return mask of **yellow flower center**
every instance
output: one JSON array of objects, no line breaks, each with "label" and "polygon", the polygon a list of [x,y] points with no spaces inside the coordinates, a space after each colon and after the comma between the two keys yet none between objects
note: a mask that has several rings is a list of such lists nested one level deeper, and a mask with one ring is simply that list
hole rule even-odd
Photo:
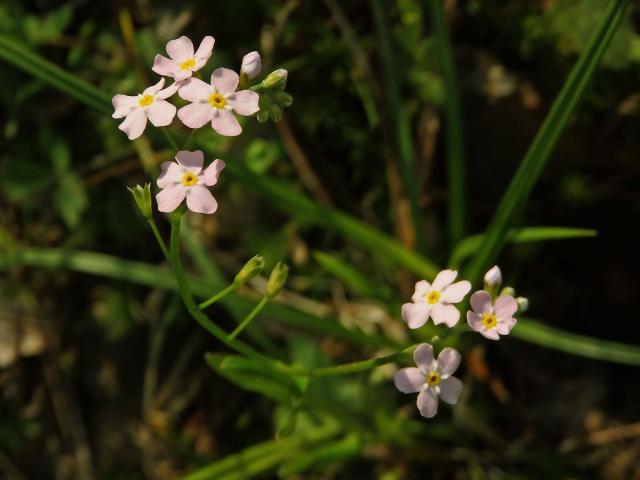
[{"label": "yellow flower center", "polygon": [[441,295],[439,291],[432,290],[429,294],[425,295],[425,299],[427,303],[432,304],[436,304],[439,300]]},{"label": "yellow flower center", "polygon": [[183,62],[179,65],[181,70],[188,70],[193,68],[196,64],[196,59],[195,61],[194,57]]},{"label": "yellow flower center", "polygon": [[486,329],[491,329],[497,326],[497,320],[495,315],[491,314],[485,313],[482,318],[482,322]]},{"label": "yellow flower center", "polygon": [[226,101],[223,95],[222,95],[218,93],[213,93],[209,98],[209,103],[214,107],[220,108],[224,108],[227,102]]},{"label": "yellow flower center", "polygon": [[156,98],[152,95],[145,95],[140,98],[138,102],[140,107],[147,107],[153,103],[155,99]]},{"label": "yellow flower center", "polygon": [[425,379],[428,384],[428,385],[433,387],[438,385],[441,381],[441,377],[439,373],[435,371],[431,371],[426,377]]},{"label": "yellow flower center", "polygon": [[196,185],[198,180],[197,176],[190,172],[188,172],[183,175],[182,184],[185,186],[191,186]]}]

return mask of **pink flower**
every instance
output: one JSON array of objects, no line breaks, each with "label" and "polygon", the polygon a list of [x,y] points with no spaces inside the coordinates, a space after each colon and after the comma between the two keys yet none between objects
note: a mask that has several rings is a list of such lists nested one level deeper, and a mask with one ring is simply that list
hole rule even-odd
[{"label": "pink flower", "polygon": [[433,346],[423,343],[418,346],[413,354],[414,360],[418,368],[405,368],[396,372],[394,376],[395,386],[403,393],[411,393],[420,392],[417,398],[417,406],[422,416],[430,419],[437,414],[439,396],[443,401],[452,405],[456,403],[462,390],[463,384],[458,378],[451,376],[459,366],[461,359],[460,355],[454,348],[444,348],[440,353],[436,361],[433,355]]},{"label": "pink flower", "polygon": [[170,58],[167,58],[159,54],[155,58],[152,70],[160,75],[172,77],[177,81],[181,81],[191,77],[194,72],[200,70],[211,56],[215,41],[213,37],[209,36],[204,37],[197,51],[194,52],[194,47],[192,42],[187,36],[181,36],[180,38],[172,40],[167,43],[166,50]]},{"label": "pink flower", "polygon": [[260,54],[256,51],[252,51],[244,56],[242,61],[241,68],[241,74],[244,74],[248,79],[252,79],[259,75],[262,67],[261,58]]},{"label": "pink flower", "polygon": [[179,151],[175,158],[177,162],[168,161],[161,164],[161,173],[156,184],[163,190],[155,196],[160,212],[173,212],[182,202],[186,198],[188,208],[192,211],[198,213],[213,214],[217,209],[218,204],[207,187],[215,185],[221,172],[226,164],[221,160],[215,159],[203,172],[204,155],[202,151],[198,150],[193,152],[189,151]]},{"label": "pink flower", "polygon": [[212,73],[210,85],[197,78],[191,78],[180,87],[179,94],[182,98],[194,102],[179,109],[178,116],[185,125],[191,128],[199,128],[211,121],[212,128],[221,135],[234,136],[241,134],[242,129],[232,112],[245,116],[252,115],[259,110],[258,104],[259,96],[256,92],[249,90],[236,91],[239,81],[239,76],[234,72],[225,68],[218,68]]},{"label": "pink flower", "polygon": [[498,340],[501,335],[507,335],[515,325],[517,321],[513,316],[518,309],[518,303],[511,295],[501,295],[493,302],[491,294],[486,291],[482,290],[474,293],[471,297],[470,301],[473,311],[467,311],[467,320],[469,325],[473,330],[478,332],[488,339]]},{"label": "pink flower", "polygon": [[139,137],[144,131],[147,123],[147,118],[155,127],[160,127],[170,125],[176,113],[176,107],[165,100],[176,92],[178,87],[175,83],[169,87],[162,90],[165,80],[163,78],[156,84],[144,90],[143,93],[136,96],[132,96],[119,94],[113,97],[112,101],[115,111],[111,117],[116,118],[126,117],[124,121],[119,125],[119,129],[126,133],[129,139],[133,140]]},{"label": "pink flower", "polygon": [[450,327],[455,326],[459,320],[460,313],[453,304],[460,302],[471,289],[471,284],[467,281],[453,282],[457,276],[457,271],[449,270],[439,272],[432,284],[424,280],[416,282],[415,291],[412,297],[412,303],[402,304],[402,318],[408,324],[409,328],[416,329],[424,325],[431,316],[436,325],[443,323]]}]

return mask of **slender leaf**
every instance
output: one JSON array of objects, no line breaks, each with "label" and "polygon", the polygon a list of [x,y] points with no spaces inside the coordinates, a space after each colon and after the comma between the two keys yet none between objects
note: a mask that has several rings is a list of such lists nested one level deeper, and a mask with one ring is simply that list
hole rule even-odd
[{"label": "slender leaf", "polygon": [[448,206],[449,238],[451,242],[458,242],[465,234],[466,211],[466,180],[464,160],[464,142],[460,98],[454,55],[442,0],[428,0],[427,5],[432,17],[433,34],[437,43],[437,50],[439,54],[445,89],[445,125],[449,199]]},{"label": "slender leaf", "polygon": [[0,58],[59,89],[72,97],[102,113],[111,113],[111,99],[109,95],[85,81],[48,61],[36,53],[20,44],[17,40],[0,33]]},{"label": "slender leaf", "polygon": [[[507,242],[516,243],[528,243],[555,240],[564,240],[569,239],[594,237],[598,234],[596,230],[564,227],[524,227],[517,229],[511,229],[507,235]],[[463,261],[477,251],[485,237],[484,235],[480,234],[467,237],[458,243],[455,247],[451,255],[448,265],[452,267],[459,267]]]},{"label": "slender leaf", "polygon": [[548,326],[534,320],[521,318],[510,334],[528,342],[575,355],[600,360],[631,365],[640,366],[640,346],[626,344],[589,337],[571,333]]},{"label": "slender leaf", "polygon": [[597,66],[622,20],[629,0],[612,0],[607,13],[580,57],[554,103],[541,128],[538,132],[503,197],[486,232],[484,239],[465,276],[474,283],[478,281],[487,265],[494,261],[507,240],[507,231],[524,207],[529,196],[562,133],[567,125],[594,73]]}]

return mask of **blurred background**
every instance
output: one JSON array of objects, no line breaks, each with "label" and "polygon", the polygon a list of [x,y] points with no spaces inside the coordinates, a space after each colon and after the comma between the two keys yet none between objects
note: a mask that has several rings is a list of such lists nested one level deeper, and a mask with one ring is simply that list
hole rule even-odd
[{"label": "blurred background", "polygon": [[[262,53],[265,73],[280,67],[289,70],[287,90],[295,100],[278,122],[245,121],[243,135],[233,139],[202,132],[197,144],[209,159],[223,158],[228,165],[213,193],[221,206],[215,216],[189,215],[183,262],[201,281],[198,295],[206,297],[230,280],[251,255],[263,254],[270,268],[280,259],[291,264],[291,277],[276,306],[257,319],[246,339],[275,357],[312,366],[366,359],[412,342],[399,313],[419,277],[389,260],[368,231],[385,234],[443,266],[457,241],[447,227],[446,81],[428,3],[419,0],[355,1],[39,1],[1,0],[0,33],[105,92],[107,102],[95,109],[52,87],[52,80],[27,73],[35,64],[27,57],[22,68],[0,59],[0,473],[2,479],[174,479],[198,471],[192,478],[383,479],[640,478],[640,425],[638,367],[576,356],[510,337],[490,343],[471,333],[449,340],[463,352],[464,395],[455,407],[442,406],[436,419],[424,420],[416,412],[414,397],[399,394],[392,383],[393,366],[316,383],[313,403],[279,400],[239,378],[226,378],[204,363],[204,352],[227,350],[197,326],[182,306],[160,251],[125,187],[155,180],[159,164],[174,155],[156,128],[134,143],[127,140],[110,116],[109,98],[116,93],[135,94],[158,79],[149,68],[168,40],[187,34],[197,46],[206,34],[217,38],[204,78],[218,65],[238,70],[243,55],[254,49]],[[640,41],[637,9],[630,8],[577,112],[551,158],[518,224],[595,229],[597,237],[509,245],[498,258],[507,282],[530,299],[529,316],[555,328],[595,338],[640,345],[637,317],[639,251],[633,229],[640,213]],[[452,39],[463,128],[459,145],[467,184],[467,235],[482,233],[558,92],[609,4],[602,0],[517,0],[505,2],[447,0],[443,9]],[[424,237],[413,231],[399,152],[394,146],[397,101],[407,114],[414,162],[415,198]],[[229,302],[209,310],[214,321],[228,330],[255,304],[266,279],[258,278]],[[396,86],[389,85],[384,51],[391,53]],[[164,236],[169,222],[156,215]],[[176,137],[188,134],[175,120]],[[325,212],[346,213],[348,221]],[[354,231],[365,225],[364,240]]]}]

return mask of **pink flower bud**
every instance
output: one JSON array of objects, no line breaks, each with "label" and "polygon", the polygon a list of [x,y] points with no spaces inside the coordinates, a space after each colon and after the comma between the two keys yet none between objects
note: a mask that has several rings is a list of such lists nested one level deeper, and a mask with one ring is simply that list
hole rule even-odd
[{"label": "pink flower bud", "polygon": [[261,58],[260,54],[256,51],[252,51],[244,56],[242,62],[241,71],[247,78],[252,79],[259,75],[261,71]]}]

